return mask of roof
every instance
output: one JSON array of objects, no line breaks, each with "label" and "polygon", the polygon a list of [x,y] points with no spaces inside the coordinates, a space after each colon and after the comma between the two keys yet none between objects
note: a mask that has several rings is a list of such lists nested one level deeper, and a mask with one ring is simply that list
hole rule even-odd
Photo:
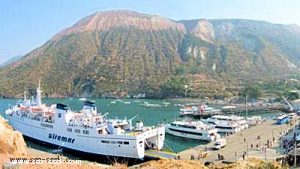
[{"label": "roof", "polygon": [[[286,154],[289,155],[294,156],[295,154],[295,149],[294,149],[290,151]],[[300,156],[300,148],[297,148],[296,151],[296,156]]]}]

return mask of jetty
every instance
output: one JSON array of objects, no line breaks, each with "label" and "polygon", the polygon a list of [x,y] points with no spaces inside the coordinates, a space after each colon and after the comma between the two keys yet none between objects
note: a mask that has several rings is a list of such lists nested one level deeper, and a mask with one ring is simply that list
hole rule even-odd
[{"label": "jetty", "polygon": [[270,114],[280,114],[286,112],[290,112],[291,109],[286,106],[283,104],[278,104],[262,105],[258,105],[254,106],[242,104],[235,104],[231,105],[223,106],[223,107],[219,109],[215,109],[208,111],[200,111],[198,112],[181,115],[182,116],[189,116],[197,119],[201,118],[205,118],[203,119],[216,115],[223,115],[221,114],[228,115],[251,116],[255,115]]},{"label": "jetty", "polygon": [[[268,119],[260,124],[249,128],[237,133],[230,135],[226,137],[227,141],[227,145],[223,148],[219,150],[213,150],[212,147],[214,142],[209,143],[205,145],[200,145],[183,151],[178,153],[181,159],[195,159],[199,160],[203,162],[220,162],[229,163],[233,162],[247,158],[253,157],[268,160],[275,160],[282,157],[283,155],[279,145],[279,138],[285,133],[289,130],[295,126],[288,124],[277,125],[275,120]],[[198,158],[199,152],[203,152],[204,150],[207,154],[205,158]],[[265,148],[265,144],[273,142],[269,148]],[[225,158],[221,160],[218,158],[221,155]]]},{"label": "jetty", "polygon": [[288,110],[285,106],[281,105],[275,106],[252,106],[239,105],[235,106],[224,106],[222,109],[222,113],[227,114],[247,115],[257,114],[276,113],[288,112]]}]

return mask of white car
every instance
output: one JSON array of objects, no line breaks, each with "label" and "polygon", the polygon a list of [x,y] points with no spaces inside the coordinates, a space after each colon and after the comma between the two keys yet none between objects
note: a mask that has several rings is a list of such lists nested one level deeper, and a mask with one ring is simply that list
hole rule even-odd
[{"label": "white car", "polygon": [[213,144],[213,149],[219,150],[220,149],[226,146],[226,139],[219,139],[219,141],[218,139],[214,145]]}]

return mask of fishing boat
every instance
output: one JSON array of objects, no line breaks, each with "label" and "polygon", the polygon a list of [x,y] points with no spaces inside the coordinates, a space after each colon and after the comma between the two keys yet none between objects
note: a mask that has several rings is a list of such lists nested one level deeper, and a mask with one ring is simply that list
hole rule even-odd
[{"label": "fishing boat", "polygon": [[220,136],[217,132],[219,131],[213,126],[206,125],[201,121],[175,121],[171,123],[166,125],[165,127],[166,129],[166,133],[176,136],[186,138],[202,140],[207,141],[212,141],[216,140],[220,138]]},{"label": "fishing boat", "polygon": [[95,102],[87,101],[84,102],[82,110],[79,112],[72,111],[67,105],[60,103],[53,105],[42,104],[40,82],[37,91],[36,101],[28,100],[24,94],[24,99],[5,111],[6,117],[14,129],[19,131],[26,137],[65,149],[75,151],[81,153],[86,153],[96,155],[101,155],[113,157],[121,157],[139,159],[144,159],[146,149],[154,149],[159,150],[163,148],[165,137],[165,129],[163,125],[154,126],[148,127],[144,126],[142,121],[137,121],[135,126],[132,125],[133,118],[129,119],[107,119],[107,113],[103,114],[97,112],[97,108]]}]

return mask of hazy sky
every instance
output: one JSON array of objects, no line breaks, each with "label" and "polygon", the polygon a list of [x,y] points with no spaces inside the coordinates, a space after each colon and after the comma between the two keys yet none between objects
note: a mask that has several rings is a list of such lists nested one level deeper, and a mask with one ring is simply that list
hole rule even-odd
[{"label": "hazy sky", "polygon": [[98,11],[117,10],[131,10],[148,14],[160,15],[173,20],[179,20],[198,19],[203,18],[207,19],[230,18],[261,20],[267,21],[272,23],[287,24],[296,24],[300,26],[300,0],[0,0],[0,20],[1,24],[0,29],[0,64],[15,56],[24,55],[43,44],[61,30],[71,26],[84,17],[92,14]]}]

